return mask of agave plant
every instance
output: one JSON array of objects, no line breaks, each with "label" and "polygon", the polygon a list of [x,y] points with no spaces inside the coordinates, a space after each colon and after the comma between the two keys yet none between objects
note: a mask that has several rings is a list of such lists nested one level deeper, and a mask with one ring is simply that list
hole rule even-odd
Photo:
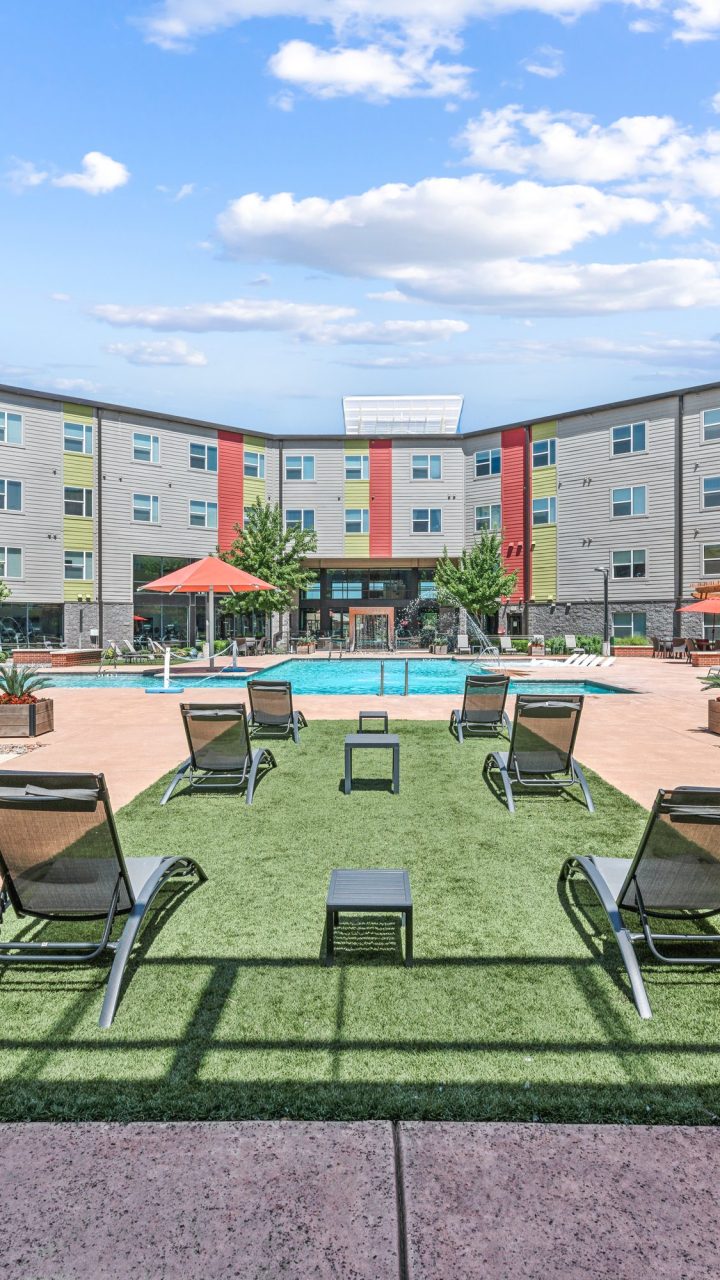
[{"label": "agave plant", "polygon": [[48,687],[50,683],[48,677],[41,673],[38,667],[30,666],[20,666],[11,663],[0,666],[0,703],[24,704],[37,702],[35,694],[40,690]]},{"label": "agave plant", "polygon": [[703,682],[703,689],[720,689],[720,674],[713,674],[699,677]]}]

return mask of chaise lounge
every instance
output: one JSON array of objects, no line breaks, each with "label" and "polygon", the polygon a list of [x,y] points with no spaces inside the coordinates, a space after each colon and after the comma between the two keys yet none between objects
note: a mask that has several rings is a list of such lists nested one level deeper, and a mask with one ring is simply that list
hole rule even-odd
[{"label": "chaise lounge", "polygon": [[460,744],[464,743],[464,735],[480,734],[485,737],[489,734],[496,734],[503,729],[510,734],[510,721],[505,709],[510,677],[498,674],[466,676],[462,708],[451,711],[450,730],[454,729]]},{"label": "chaise lounge", "polygon": [[[101,937],[93,941],[0,941],[0,964],[90,964],[109,952],[114,956],[99,1021],[101,1028],[108,1028],[113,1021],[126,968],[134,942],[157,893],[174,877],[196,876],[201,883],[208,877],[192,857],[123,857],[103,774],[20,772],[0,770],[0,920],[9,903],[17,915],[47,921],[103,921]],[[128,917],[118,941],[109,941],[117,917]]]},{"label": "chaise lounge", "polygon": [[510,814],[515,812],[513,787],[563,793],[575,785],[581,788],[589,813],[595,810],[583,772],[573,753],[584,701],[583,695],[550,696],[535,694],[517,694],[511,740],[508,752],[492,752],[486,759],[483,772],[488,778],[493,771],[498,772]]},{"label": "chaise lounge", "polygon": [[238,789],[246,785],[246,804],[251,805],[260,770],[277,767],[273,753],[263,747],[253,751],[245,706],[241,704],[189,704],[181,703],[180,707],[190,754],[177,771],[161,800],[161,806],[166,804],[181,781],[188,781],[190,790]]},{"label": "chaise lounge", "polygon": [[247,689],[250,701],[250,714],[249,721],[251,728],[273,729],[282,737],[292,732],[294,743],[299,744],[299,729],[308,725],[302,712],[293,710],[292,686],[289,681],[256,679],[248,682]]},{"label": "chaise lounge", "polygon": [[[656,932],[649,918],[682,921],[701,921],[720,912],[720,788],[679,787],[672,790],[659,790],[634,859],[575,855],[562,866],[563,879],[582,874],[592,888],[607,915],[629,978],[634,1002],[640,1016],[648,1020],[652,1015],[635,948],[644,941],[656,961],[677,965],[720,965],[720,954],[708,954],[720,941],[720,933]],[[630,928],[623,917],[628,914],[639,918],[640,930]],[[659,947],[668,942],[673,948],[673,954]],[[687,953],[677,954],[681,945]]]}]

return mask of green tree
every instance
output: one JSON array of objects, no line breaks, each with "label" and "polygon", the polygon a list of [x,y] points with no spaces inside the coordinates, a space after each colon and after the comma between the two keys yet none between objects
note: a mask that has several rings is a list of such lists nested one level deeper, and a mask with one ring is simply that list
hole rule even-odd
[{"label": "green tree", "polygon": [[0,579],[0,602],[4,601],[10,597],[12,593],[10,588],[5,582]]},{"label": "green tree", "polygon": [[305,530],[296,526],[284,527],[283,514],[278,504],[263,503],[259,498],[247,509],[244,527],[234,525],[236,536],[229,550],[220,554],[223,560],[274,585],[277,589],[273,591],[246,592],[223,597],[221,608],[224,613],[265,612],[285,612],[292,606],[296,592],[306,589],[316,578],[315,572],[304,564],[306,557],[317,549],[317,537],[314,530]]},{"label": "green tree", "polygon": [[498,610],[503,598],[510,597],[515,587],[518,575],[514,572],[507,573],[503,564],[501,535],[494,531],[484,530],[476,544],[469,550],[463,550],[457,562],[450,558],[445,547],[435,570],[435,582],[440,604],[461,605],[481,628],[483,623],[483,615],[494,615]]}]

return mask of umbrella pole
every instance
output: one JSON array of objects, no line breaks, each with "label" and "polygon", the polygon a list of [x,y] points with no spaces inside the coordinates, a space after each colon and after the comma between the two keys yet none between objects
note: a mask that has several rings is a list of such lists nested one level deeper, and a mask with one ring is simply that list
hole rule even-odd
[{"label": "umbrella pole", "polygon": [[211,586],[208,593],[207,624],[208,638],[209,646],[208,650],[209,654],[209,665],[210,669],[214,669],[214,637],[215,629],[214,606],[214,590]]}]

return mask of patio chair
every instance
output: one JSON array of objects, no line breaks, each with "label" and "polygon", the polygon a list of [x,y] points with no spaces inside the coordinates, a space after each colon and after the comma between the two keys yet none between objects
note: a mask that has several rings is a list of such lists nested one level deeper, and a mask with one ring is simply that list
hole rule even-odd
[{"label": "patio chair", "polygon": [[[196,876],[201,883],[208,878],[195,860],[186,856],[123,857],[103,774],[0,771],[0,875],[5,893],[16,914],[50,922],[103,921],[100,937],[89,941],[8,940],[0,942],[0,964],[68,964],[91,963],[108,953],[114,955],[98,1024],[106,1029],[113,1021],[126,966],[135,940],[156,895],[172,878]],[[117,917],[128,917],[118,941],[109,941]]]},{"label": "patio chair", "polygon": [[498,636],[499,648],[500,653],[513,653],[515,652],[511,636],[505,635]]},{"label": "patio chair", "polygon": [[510,723],[505,707],[509,684],[509,676],[499,674],[471,675],[466,676],[462,708],[451,711],[450,730],[455,729],[459,744],[464,743],[464,734],[472,735],[475,731],[483,735],[496,734],[503,728],[510,734]]},{"label": "patio chair", "polygon": [[569,787],[580,786],[589,812],[595,811],[582,768],[572,756],[584,702],[583,694],[552,697],[536,694],[517,694],[509,752],[491,752],[486,759],[483,771],[488,777],[494,770],[499,774],[510,814],[515,812],[513,786],[534,790],[565,792]]},{"label": "patio chair", "polygon": [[181,781],[188,780],[190,790],[238,789],[246,784],[246,804],[251,805],[259,772],[263,769],[277,767],[273,753],[263,747],[253,751],[245,707],[242,703],[196,704],[181,703],[180,708],[190,753],[189,757],[178,769],[161,800],[161,806],[166,804]]},{"label": "patio chair", "polygon": [[577,637],[573,634],[566,634],[564,637],[565,648],[572,654],[581,654],[585,652],[585,650],[577,644]]},{"label": "patio chair", "polygon": [[466,633],[458,633],[456,640],[456,654],[471,654],[471,649],[468,634]]},{"label": "patio chair", "polygon": [[292,685],[287,681],[256,679],[248,682],[247,687],[251,707],[249,720],[251,728],[274,729],[281,735],[292,733],[294,743],[299,744],[299,730],[308,724],[302,712],[293,710]]},{"label": "patio chair", "polygon": [[141,662],[147,665],[148,661],[148,655],[140,653],[125,641],[116,642],[114,640],[109,646],[113,653],[113,658],[116,663],[119,662],[125,664],[136,662]]},{"label": "patio chair", "polygon": [[[652,1015],[635,948],[637,943],[644,942],[655,959],[665,964],[685,965],[694,964],[711,965],[720,963],[720,954],[709,954],[720,940],[718,933],[657,932],[649,918],[679,923],[704,920],[720,912],[720,789],[681,786],[671,790],[659,790],[635,856],[631,859],[618,857],[574,856],[565,862],[561,874],[564,880],[578,873],[584,876],[605,910],[630,981],[633,999],[640,1017],[647,1019]],[[623,916],[632,915],[639,920],[640,930],[628,926]],[[689,946],[692,953],[678,954]]]}]

